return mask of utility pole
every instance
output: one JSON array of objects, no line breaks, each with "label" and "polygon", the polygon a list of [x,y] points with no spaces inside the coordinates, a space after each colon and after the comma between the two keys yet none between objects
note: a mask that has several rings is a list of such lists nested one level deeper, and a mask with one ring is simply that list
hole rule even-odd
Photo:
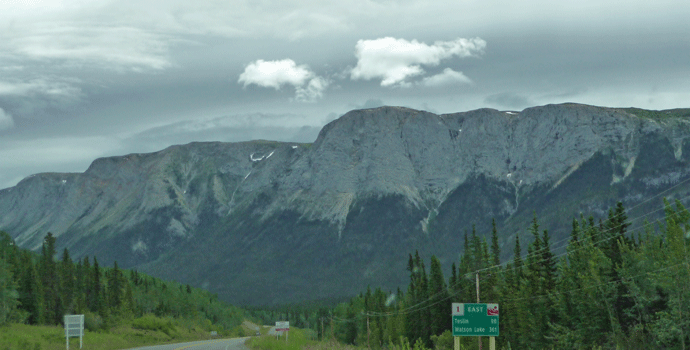
[{"label": "utility pole", "polygon": [[321,339],[323,342],[324,338],[324,318],[322,315],[321,320]]},{"label": "utility pole", "polygon": [[334,339],[334,331],[333,316],[331,312],[331,337],[333,341]]},{"label": "utility pole", "polygon": [[[480,292],[479,281],[478,272],[476,275],[476,289],[477,303],[480,303]],[[480,335],[478,338],[478,344],[479,350],[482,350],[482,340]]]}]

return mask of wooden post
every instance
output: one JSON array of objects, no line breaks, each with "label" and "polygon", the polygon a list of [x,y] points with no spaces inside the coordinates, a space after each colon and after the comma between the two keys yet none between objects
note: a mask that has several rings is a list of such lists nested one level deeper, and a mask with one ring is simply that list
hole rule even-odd
[{"label": "wooden post", "polygon": [[371,350],[370,343],[370,333],[369,320],[369,316],[367,316],[367,341],[368,349]]},{"label": "wooden post", "polygon": [[[477,303],[481,302],[480,301],[480,296],[479,281],[478,272],[476,275],[476,289]],[[482,350],[482,340],[480,335],[478,338],[478,346],[479,350]]]},{"label": "wooden post", "polygon": [[333,316],[331,313],[331,337],[333,341],[334,339],[334,327],[333,320]]},{"label": "wooden post", "polygon": [[324,338],[324,318],[322,315],[321,320],[321,339],[323,342]]}]

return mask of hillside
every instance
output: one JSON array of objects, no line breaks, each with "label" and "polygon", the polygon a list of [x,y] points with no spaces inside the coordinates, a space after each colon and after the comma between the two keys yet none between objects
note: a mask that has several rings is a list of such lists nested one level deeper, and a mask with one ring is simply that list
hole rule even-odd
[{"label": "hillside", "polygon": [[218,300],[218,295],[173,281],[165,281],[136,271],[120,269],[116,263],[111,269],[100,266],[96,257],[72,260],[67,249],[58,257],[55,250],[55,238],[49,234],[43,242],[40,255],[18,247],[6,232],[0,231],[0,306],[0,342],[4,349],[58,349],[65,346],[63,322],[64,315],[84,315],[85,343],[87,348],[110,349],[121,349],[173,341],[208,339],[212,332],[225,336],[243,336],[250,333],[241,326],[245,316],[244,310]]},{"label": "hillside", "polygon": [[[227,301],[243,304],[272,304],[353,295],[371,285],[393,288],[404,284],[407,255],[417,249],[422,256],[437,255],[445,267],[459,258],[464,234],[475,224],[478,235],[488,235],[492,217],[497,221],[501,244],[511,248],[516,235],[525,230],[535,211],[556,242],[567,236],[562,224],[583,212],[602,214],[619,199],[630,209],[629,218],[652,212],[648,220],[660,216],[661,195],[684,200],[690,188],[686,181],[690,170],[690,110],[654,111],[560,104],[507,112],[488,109],[441,115],[399,107],[387,107],[352,111],[325,126],[313,144],[304,144],[257,141],[238,143],[197,143],[173,146],[159,152],[98,159],[82,174],[43,173],[30,176],[16,186],[0,191],[0,229],[8,231],[20,246],[37,249],[48,231],[57,236],[57,249],[68,248],[75,258],[94,254],[106,266],[117,260],[120,266],[205,288]],[[502,249],[505,260],[512,249]]]}]

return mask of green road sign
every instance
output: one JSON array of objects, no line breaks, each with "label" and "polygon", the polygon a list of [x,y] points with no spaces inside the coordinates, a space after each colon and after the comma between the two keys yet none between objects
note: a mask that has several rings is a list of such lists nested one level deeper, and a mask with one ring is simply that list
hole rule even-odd
[{"label": "green road sign", "polygon": [[499,336],[499,311],[498,304],[486,304],[452,303],[452,328],[453,336]]}]

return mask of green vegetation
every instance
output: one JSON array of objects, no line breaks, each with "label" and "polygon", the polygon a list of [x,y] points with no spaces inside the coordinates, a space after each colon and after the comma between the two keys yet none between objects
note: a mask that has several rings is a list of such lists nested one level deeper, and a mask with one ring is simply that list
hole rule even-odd
[{"label": "green vegetation", "polygon": [[59,262],[55,258],[55,238],[49,232],[45,237],[40,256],[18,247],[7,233],[0,231],[0,344],[9,349],[55,349],[64,347],[65,342],[62,324],[64,314],[85,314],[85,348],[111,349],[131,347],[164,342],[206,339],[212,330],[223,336],[243,336],[248,334],[241,326],[245,311],[218,301],[217,295],[175,282],[161,280],[133,271],[120,270],[116,261],[112,268],[102,268],[95,257],[91,260],[87,257],[74,263],[65,248]]},{"label": "green vegetation", "polygon": [[[215,295],[174,282],[158,280],[134,271],[100,267],[97,260],[85,258],[74,263],[65,249],[59,262],[54,259],[54,238],[47,234],[40,256],[17,248],[6,233],[0,237],[0,344],[9,349],[52,349],[65,344],[60,324],[63,313],[82,313],[86,315],[87,343],[98,348],[124,348],[154,343],[201,339],[216,331],[222,336],[254,334],[253,328],[241,324],[246,317],[262,325],[285,319],[291,323],[289,342],[269,336],[252,338],[250,345],[253,349],[305,348],[309,349],[362,347],[398,349],[448,349],[452,346],[450,302],[477,302],[476,277],[480,280],[479,299],[483,302],[501,304],[501,335],[496,339],[500,349],[595,348],[686,349],[690,342],[690,212],[678,201],[673,204],[665,202],[665,218],[656,225],[645,223],[643,232],[629,232],[630,225],[625,208],[619,202],[602,221],[580,216],[569,225],[570,237],[554,243],[549,232],[543,229],[536,214],[512,247],[513,255],[509,262],[500,265],[501,250],[495,221],[484,233],[474,227],[462,238],[464,250],[457,261],[443,261],[431,255],[427,261],[418,251],[408,256],[406,267],[409,277],[407,289],[392,292],[373,287],[346,301],[283,306],[272,309],[254,309],[246,312],[220,303]],[[477,349],[477,338],[461,338],[463,349]],[[561,247],[564,253],[555,256],[552,247]]]},{"label": "green vegetation", "polygon": [[301,329],[291,326],[286,342],[286,338],[285,335],[278,337],[267,335],[269,336],[254,337],[247,341],[245,344],[254,350],[299,350],[304,349],[310,345],[314,345],[315,341],[311,335],[313,331],[309,329]]},{"label": "green vegetation", "polygon": [[[326,342],[337,340],[340,344],[377,349],[452,349],[450,302],[477,303],[476,277],[480,282],[479,299],[485,303],[498,303],[500,307],[500,336],[496,338],[498,349],[686,349],[690,343],[690,213],[678,200],[672,205],[664,199],[665,219],[654,225],[645,223],[643,232],[628,233],[629,221],[621,202],[610,210],[605,220],[581,217],[573,220],[565,253],[556,256],[552,251],[552,241],[548,231],[542,230],[535,214],[525,233],[516,239],[513,258],[508,264],[499,264],[500,249],[495,222],[488,241],[474,230],[464,237],[464,251],[457,263],[452,263],[451,276],[446,281],[439,260],[432,255],[428,271],[419,253],[410,254],[407,267],[411,279],[406,292],[397,291],[393,293],[371,288],[358,296],[331,309],[289,309],[273,315],[291,321],[296,320],[314,329],[322,343],[305,344],[306,348],[346,347]],[[479,343],[475,337],[460,337],[462,349],[476,349]],[[521,242],[528,241],[526,254],[522,254]],[[272,345],[262,345],[259,349],[278,349]],[[483,347],[488,348],[489,338],[483,337]]]},{"label": "green vegetation", "polygon": [[677,118],[690,118],[690,109],[681,109],[659,110],[648,110],[636,108],[624,108],[623,110],[631,114],[633,114],[639,117],[644,118],[656,120],[665,120]]},{"label": "green vegetation", "polygon": [[[172,337],[161,331],[144,330],[136,329],[130,324],[124,323],[111,328],[107,331],[93,332],[86,331],[83,340],[83,349],[92,349],[107,350],[124,349],[155,344],[199,340],[208,338],[208,332],[200,329],[189,329],[180,325],[174,326],[178,333],[176,337]],[[64,329],[60,326],[30,325],[15,323],[0,327],[0,350],[65,350],[65,344]],[[70,349],[79,348],[79,338],[70,338]],[[178,323],[173,320],[173,324]]]},{"label": "green vegetation", "polygon": [[148,314],[143,316],[132,321],[132,327],[135,329],[147,330],[156,331],[160,331],[171,337],[178,335],[177,329],[174,325],[171,319],[162,319],[150,314]]}]

